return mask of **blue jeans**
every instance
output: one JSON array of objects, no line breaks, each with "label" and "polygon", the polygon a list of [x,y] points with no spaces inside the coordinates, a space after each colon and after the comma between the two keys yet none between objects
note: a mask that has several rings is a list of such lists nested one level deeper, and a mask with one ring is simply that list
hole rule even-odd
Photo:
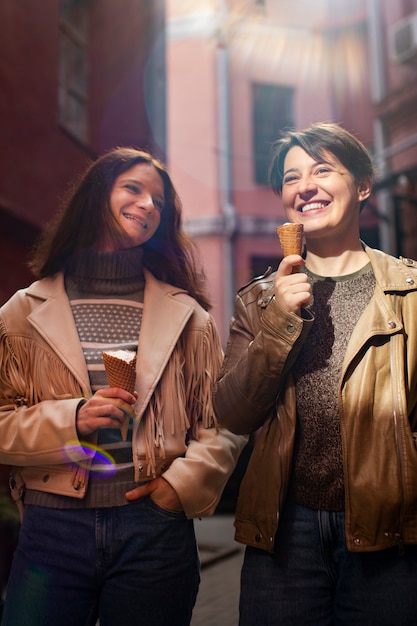
[{"label": "blue jeans", "polygon": [[125,506],[103,509],[63,510],[32,506],[26,507],[18,545],[13,561],[1,626],[93,626],[99,617],[101,626],[184,626],[189,625],[200,581],[199,560],[192,520],[187,520],[184,514],[164,510],[148,499]]},{"label": "blue jeans", "polygon": [[247,546],[241,577],[240,626],[417,626],[417,546],[405,546],[405,554],[401,556],[397,548],[371,553],[351,553],[347,551],[345,539],[344,513],[317,511],[296,504],[287,504],[278,529],[275,555]]}]

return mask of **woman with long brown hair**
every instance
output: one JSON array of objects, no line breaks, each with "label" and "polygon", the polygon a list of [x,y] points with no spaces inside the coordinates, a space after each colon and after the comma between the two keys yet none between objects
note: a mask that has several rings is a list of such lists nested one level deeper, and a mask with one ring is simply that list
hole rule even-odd
[{"label": "woman with long brown hair", "polygon": [[[199,584],[199,563],[192,518],[213,513],[246,438],[235,436],[217,425],[211,402],[211,387],[221,366],[222,350],[213,319],[207,311],[210,305],[193,245],[181,228],[181,205],[165,166],[148,153],[131,148],[120,148],[105,154],[90,166],[74,188],[63,210],[46,230],[35,251],[31,265],[40,280],[16,294],[0,309],[0,462],[14,467],[11,480],[15,499],[22,504],[23,520],[8,587],[2,625],[77,626],[95,624],[99,617],[101,626],[145,624],[183,626],[189,623]],[[133,358],[136,363],[132,390],[114,382],[110,387],[102,357],[108,351]]]}]

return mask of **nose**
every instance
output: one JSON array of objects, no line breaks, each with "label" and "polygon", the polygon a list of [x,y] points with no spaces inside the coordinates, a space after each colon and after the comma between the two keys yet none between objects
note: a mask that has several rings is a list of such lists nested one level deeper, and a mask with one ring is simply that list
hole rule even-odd
[{"label": "nose", "polygon": [[315,182],[311,176],[306,174],[300,178],[298,186],[298,190],[300,195],[308,195],[315,192],[317,188],[317,186]]},{"label": "nose", "polygon": [[137,206],[148,213],[150,213],[154,210],[155,206],[151,195],[149,194],[142,194],[140,198],[138,198],[137,202]]}]

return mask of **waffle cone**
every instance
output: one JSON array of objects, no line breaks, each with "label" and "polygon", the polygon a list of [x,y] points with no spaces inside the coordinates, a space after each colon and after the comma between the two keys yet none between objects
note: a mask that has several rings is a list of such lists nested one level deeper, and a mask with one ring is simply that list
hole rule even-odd
[{"label": "waffle cone", "polygon": [[[110,387],[118,387],[127,391],[133,394],[135,390],[136,374],[136,352],[118,350],[116,351],[104,351],[102,354],[106,373],[108,381]],[[126,440],[129,422],[129,418],[127,415],[124,422],[120,429],[123,440]]]},{"label": "waffle cone", "polygon": [[284,257],[285,257],[291,254],[301,254],[303,243],[303,225],[301,224],[287,223],[277,227],[277,234],[279,238]]}]

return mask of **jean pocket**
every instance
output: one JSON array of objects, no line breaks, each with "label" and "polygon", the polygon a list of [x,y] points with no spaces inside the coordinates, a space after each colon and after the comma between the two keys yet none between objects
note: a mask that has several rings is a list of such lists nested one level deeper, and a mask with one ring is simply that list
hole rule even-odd
[{"label": "jean pocket", "polygon": [[182,520],[186,519],[185,513],[182,511],[176,511],[164,508],[159,505],[149,496],[146,498],[146,502],[150,508],[157,513],[157,514],[166,518],[174,519],[178,520]]}]

